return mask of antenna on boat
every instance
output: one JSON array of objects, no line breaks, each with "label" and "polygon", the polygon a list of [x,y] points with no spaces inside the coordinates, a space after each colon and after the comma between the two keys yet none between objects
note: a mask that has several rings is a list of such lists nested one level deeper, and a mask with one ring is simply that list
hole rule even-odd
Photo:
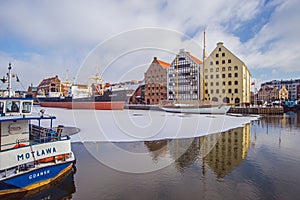
[{"label": "antenna on boat", "polygon": [[12,79],[11,71],[12,67],[10,62],[9,61],[8,70],[8,75],[7,73],[8,79],[8,88],[7,86],[8,93],[8,97],[11,97],[12,96],[11,93],[12,88],[11,83],[11,77]]}]

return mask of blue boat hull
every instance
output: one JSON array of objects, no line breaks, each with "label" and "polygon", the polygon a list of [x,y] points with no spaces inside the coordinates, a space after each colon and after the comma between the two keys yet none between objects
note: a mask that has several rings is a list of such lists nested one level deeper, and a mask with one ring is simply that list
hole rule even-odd
[{"label": "blue boat hull", "polygon": [[49,166],[44,167],[36,170],[30,171],[28,173],[22,174],[0,182],[0,195],[4,194],[8,194],[12,193],[21,192],[32,190],[50,183],[64,174],[71,170],[73,166],[73,162],[66,162],[68,163],[57,164]]}]

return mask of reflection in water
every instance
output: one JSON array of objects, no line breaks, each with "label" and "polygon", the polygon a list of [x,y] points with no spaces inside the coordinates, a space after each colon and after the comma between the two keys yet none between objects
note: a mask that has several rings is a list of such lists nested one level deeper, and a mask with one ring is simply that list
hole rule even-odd
[{"label": "reflection in water", "polygon": [[213,148],[209,151],[210,152],[206,155],[204,160],[216,174],[218,178],[223,178],[229,173],[236,167],[240,165],[246,157],[248,153],[248,150],[250,146],[250,125],[248,124],[243,127],[234,129],[220,134],[218,136],[215,134],[211,135],[205,137],[206,142],[204,142],[205,148],[211,148],[211,141],[215,141],[217,137],[217,142]]},{"label": "reflection in water", "polygon": [[205,175],[205,166],[207,165],[214,171],[218,178],[223,178],[237,166],[241,164],[246,157],[250,146],[250,124],[248,124],[243,127],[241,127],[224,132],[195,138],[181,139],[167,140],[144,142],[148,149],[152,154],[153,160],[157,161],[159,157],[165,157],[167,153],[175,162],[178,169],[183,172],[185,168],[188,168],[198,160],[201,160],[202,174]]}]

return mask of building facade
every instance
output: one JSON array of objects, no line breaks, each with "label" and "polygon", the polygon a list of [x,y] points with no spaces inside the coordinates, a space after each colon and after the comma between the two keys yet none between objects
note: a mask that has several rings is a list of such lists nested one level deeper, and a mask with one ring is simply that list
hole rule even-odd
[{"label": "building facade", "polygon": [[55,77],[47,78],[42,80],[42,81],[37,87],[38,94],[47,95],[51,92],[60,92],[61,90],[61,86],[60,84],[61,82],[57,75]]},{"label": "building facade", "polygon": [[250,77],[251,75],[245,63],[236,56],[229,50],[224,46],[222,42],[218,42],[216,47],[207,58],[204,66],[205,94],[204,96],[206,100],[211,101],[223,103],[229,103],[237,105],[246,105],[250,103]]},{"label": "building facade", "polygon": [[170,66],[167,71],[167,88],[168,100],[200,100],[200,92],[202,91],[200,85],[200,70],[202,66],[202,61],[192,55],[188,52],[183,49],[181,49],[179,53],[172,62]]},{"label": "building facade", "polygon": [[151,105],[155,104],[159,104],[160,100],[166,100],[167,98],[167,70],[170,65],[169,63],[160,60],[155,57],[154,58],[151,64],[147,70],[144,75],[145,81],[145,100],[146,104],[150,104]]},{"label": "building facade", "polygon": [[288,97],[289,93],[288,90],[287,90],[285,85],[283,85],[281,89],[279,91],[279,100],[285,100],[289,99],[289,95]]},{"label": "building facade", "polygon": [[289,99],[292,100],[300,99],[300,94],[297,88],[300,86],[300,79],[291,80],[293,79],[289,80],[275,80],[267,82],[261,84],[261,87],[266,86],[274,86],[272,87],[282,88],[282,86],[286,86],[287,91],[288,89],[289,95]]},{"label": "building facade", "polygon": [[277,87],[271,86],[264,86],[260,88],[257,94],[257,98],[258,102],[263,102],[261,103],[267,102],[271,102],[277,100],[279,100],[279,89]]}]

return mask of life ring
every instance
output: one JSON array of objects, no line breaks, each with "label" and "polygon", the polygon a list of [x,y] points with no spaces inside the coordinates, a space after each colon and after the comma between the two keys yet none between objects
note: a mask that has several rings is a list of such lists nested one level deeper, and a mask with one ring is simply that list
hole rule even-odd
[{"label": "life ring", "polygon": [[46,158],[40,159],[39,162],[42,163],[52,162],[56,159],[57,160],[62,160],[64,157],[67,158],[69,157],[69,154],[60,154],[62,155],[48,157]]},{"label": "life ring", "polygon": [[15,145],[14,144],[13,148],[18,148],[26,146],[26,145],[22,143],[19,143]]}]

